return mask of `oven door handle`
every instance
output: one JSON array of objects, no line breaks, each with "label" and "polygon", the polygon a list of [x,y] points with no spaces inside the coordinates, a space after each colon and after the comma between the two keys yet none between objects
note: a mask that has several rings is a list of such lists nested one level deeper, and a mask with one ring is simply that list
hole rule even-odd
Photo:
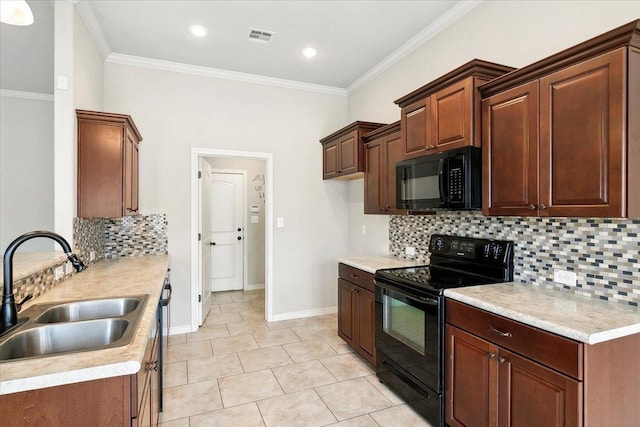
[{"label": "oven door handle", "polygon": [[374,284],[382,289],[394,292],[401,293],[403,297],[413,300],[420,303],[433,306],[437,306],[439,303],[437,298],[432,298],[419,296],[409,295],[406,291],[402,291],[397,288],[387,285],[378,281],[374,279]]}]

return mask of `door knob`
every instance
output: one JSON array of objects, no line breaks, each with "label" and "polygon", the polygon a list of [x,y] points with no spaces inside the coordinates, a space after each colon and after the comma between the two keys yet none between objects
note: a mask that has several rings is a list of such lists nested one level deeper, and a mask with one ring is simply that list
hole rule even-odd
[{"label": "door knob", "polygon": [[216,242],[210,242],[211,247],[212,246],[215,246],[216,244]]},{"label": "door knob", "polygon": [[239,236],[238,235],[237,240],[242,240],[242,238],[243,237]]},{"label": "door knob", "polygon": [[242,231],[242,228],[238,227],[240,228],[237,228],[238,233],[239,232]]}]

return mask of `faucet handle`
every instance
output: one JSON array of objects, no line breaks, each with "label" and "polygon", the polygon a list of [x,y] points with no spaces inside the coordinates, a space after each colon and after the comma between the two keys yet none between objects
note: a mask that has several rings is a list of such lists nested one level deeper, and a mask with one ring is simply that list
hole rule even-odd
[{"label": "faucet handle", "polygon": [[16,304],[17,306],[17,312],[21,311],[22,305],[33,298],[33,294],[28,294],[23,300]]},{"label": "faucet handle", "polygon": [[86,267],[82,261],[74,254],[70,251],[67,255],[68,259],[71,263],[77,272],[79,272],[83,271]]}]

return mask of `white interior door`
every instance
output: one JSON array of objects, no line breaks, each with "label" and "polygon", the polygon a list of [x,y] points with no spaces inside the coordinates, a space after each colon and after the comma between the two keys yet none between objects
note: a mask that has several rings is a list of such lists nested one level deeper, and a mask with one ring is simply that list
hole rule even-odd
[{"label": "white interior door", "polygon": [[210,202],[211,220],[211,291],[243,290],[244,272],[244,233],[243,229],[244,221],[244,178],[243,174],[223,173],[211,173],[211,198]]},{"label": "white interior door", "polygon": [[199,301],[200,307],[199,324],[202,325],[212,305],[211,290],[210,286],[211,278],[211,212],[210,208],[211,190],[211,168],[208,162],[202,158],[199,158],[199,169],[200,173],[199,186],[199,231],[201,238],[199,247],[200,265],[199,271],[200,279]]}]

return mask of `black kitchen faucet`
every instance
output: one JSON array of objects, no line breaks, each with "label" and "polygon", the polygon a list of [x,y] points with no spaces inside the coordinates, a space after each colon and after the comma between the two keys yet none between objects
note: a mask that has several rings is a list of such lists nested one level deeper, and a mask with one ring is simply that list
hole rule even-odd
[{"label": "black kitchen faucet", "polygon": [[17,314],[22,304],[32,297],[32,295],[28,296],[16,305],[13,289],[13,256],[15,252],[20,245],[28,240],[39,237],[49,238],[57,242],[63,249],[69,260],[78,273],[83,271],[86,267],[71,250],[69,243],[61,235],[48,231],[33,231],[24,234],[15,239],[7,248],[4,254],[3,263],[3,276],[4,284],[2,300],[2,304],[0,310],[0,337],[19,323]]}]

